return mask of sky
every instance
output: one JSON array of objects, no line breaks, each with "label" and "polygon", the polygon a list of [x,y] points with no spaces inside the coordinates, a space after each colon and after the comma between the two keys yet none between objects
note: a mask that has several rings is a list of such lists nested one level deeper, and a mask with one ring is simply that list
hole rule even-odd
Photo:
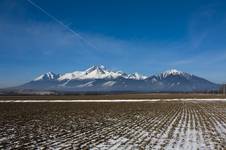
[{"label": "sky", "polygon": [[97,65],[102,64],[106,67],[115,70],[121,70],[129,73],[138,72],[147,75],[156,74],[173,68],[200,76],[217,83],[226,83],[226,0],[220,0],[133,0],[31,0],[0,0],[0,88],[19,85],[29,81],[41,74],[51,71],[57,73],[71,72],[77,70],[83,70],[93,65]]}]

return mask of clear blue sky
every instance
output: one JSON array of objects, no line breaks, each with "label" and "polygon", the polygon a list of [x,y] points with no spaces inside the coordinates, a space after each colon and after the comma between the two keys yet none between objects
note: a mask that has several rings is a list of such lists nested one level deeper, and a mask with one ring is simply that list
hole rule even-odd
[{"label": "clear blue sky", "polygon": [[61,73],[84,69],[94,64],[102,64],[109,68],[129,72],[140,72],[146,75],[156,73],[173,68],[195,74],[218,83],[226,82],[226,0],[63,0],[32,0],[38,5],[52,15],[57,18],[73,30],[82,36],[82,41],[78,36],[74,36],[71,32],[41,11],[33,6],[27,0],[0,0],[0,87],[14,86],[28,81],[40,74],[50,71]]}]

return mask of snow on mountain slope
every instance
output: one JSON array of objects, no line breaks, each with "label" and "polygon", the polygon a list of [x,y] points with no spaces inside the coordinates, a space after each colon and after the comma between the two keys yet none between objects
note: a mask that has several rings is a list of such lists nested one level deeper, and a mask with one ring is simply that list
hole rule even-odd
[{"label": "snow on mountain slope", "polygon": [[168,70],[164,72],[159,74],[158,77],[162,78],[166,78],[170,76],[182,76],[188,79],[193,76],[191,75],[193,74],[189,74],[185,72],[179,71],[175,69],[170,69],[172,70]]},{"label": "snow on mountain slope", "polygon": [[105,87],[109,87],[113,86],[116,82],[117,81],[108,81],[104,83],[103,86]]},{"label": "snow on mountain slope", "polygon": [[84,74],[84,72],[82,71],[77,71],[70,73],[66,73],[59,77],[58,80],[67,80],[80,79]]},{"label": "snow on mountain slope", "polygon": [[88,82],[84,84],[83,84],[76,86],[81,88],[84,87],[91,87],[95,85],[93,85],[94,81],[89,81],[91,82]]},{"label": "snow on mountain slope", "polygon": [[67,73],[61,76],[58,80],[66,80],[83,79],[96,79],[113,78],[122,77],[126,76],[125,73],[119,71],[115,72],[115,71],[108,70],[102,65],[98,66],[93,66],[84,71],[76,71],[71,73]]},{"label": "snow on mountain slope", "polygon": [[59,78],[61,76],[58,74],[56,74],[52,72],[47,72],[49,73],[46,73],[42,75],[41,75],[38,77],[34,79],[34,81],[45,80],[55,80]]},{"label": "snow on mountain slope", "polygon": [[101,66],[93,66],[83,71],[75,71],[71,73],[66,73],[62,75],[58,75],[51,72],[49,72],[38,77],[33,81],[44,80],[60,80],[58,81],[67,80],[74,80],[79,79],[77,80],[92,79],[114,79],[120,77],[127,79],[139,80],[143,80],[147,78],[147,76],[142,75],[138,73],[127,74],[121,71],[114,71],[106,69],[103,65],[99,65]]},{"label": "snow on mountain slope", "polygon": [[143,80],[147,78],[147,76],[142,75],[136,72],[137,73],[130,74],[128,75],[128,79],[141,80]]}]

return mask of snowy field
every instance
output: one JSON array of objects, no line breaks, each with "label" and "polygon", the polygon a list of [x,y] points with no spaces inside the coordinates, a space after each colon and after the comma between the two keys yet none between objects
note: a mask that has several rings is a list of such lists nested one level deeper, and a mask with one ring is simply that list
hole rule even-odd
[{"label": "snowy field", "polygon": [[95,150],[104,149],[123,149],[183,149],[187,150],[192,149],[201,149],[205,150],[212,149],[226,149],[226,100],[220,99],[215,99],[211,100],[207,99],[198,100],[190,99],[156,100],[123,100],[123,103],[116,101],[112,104],[110,100],[104,100],[100,102],[94,101],[88,101],[82,100],[75,103],[72,101],[66,103],[61,100],[51,103],[35,101],[37,103],[31,103],[28,101],[23,101],[27,103],[0,103],[0,149],[46,149],[91,149]]}]

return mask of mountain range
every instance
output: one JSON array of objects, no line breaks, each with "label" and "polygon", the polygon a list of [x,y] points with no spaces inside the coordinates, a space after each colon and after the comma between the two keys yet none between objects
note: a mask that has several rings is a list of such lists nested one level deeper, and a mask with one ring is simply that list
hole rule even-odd
[{"label": "mountain range", "polygon": [[156,75],[145,76],[138,73],[134,73],[130,74],[120,71],[116,71],[110,70],[106,68],[102,65],[96,65],[98,66],[93,66],[83,71],[75,71],[70,73],[58,74],[51,72],[46,73],[39,76],[33,80],[29,82],[14,88],[14,89],[27,90],[38,90],[47,91],[52,90],[56,91],[87,92],[91,91],[95,92],[114,91],[124,91],[147,92],[194,92],[199,91],[218,90],[220,85],[209,81],[203,78],[184,72],[173,69],[166,71]]}]

